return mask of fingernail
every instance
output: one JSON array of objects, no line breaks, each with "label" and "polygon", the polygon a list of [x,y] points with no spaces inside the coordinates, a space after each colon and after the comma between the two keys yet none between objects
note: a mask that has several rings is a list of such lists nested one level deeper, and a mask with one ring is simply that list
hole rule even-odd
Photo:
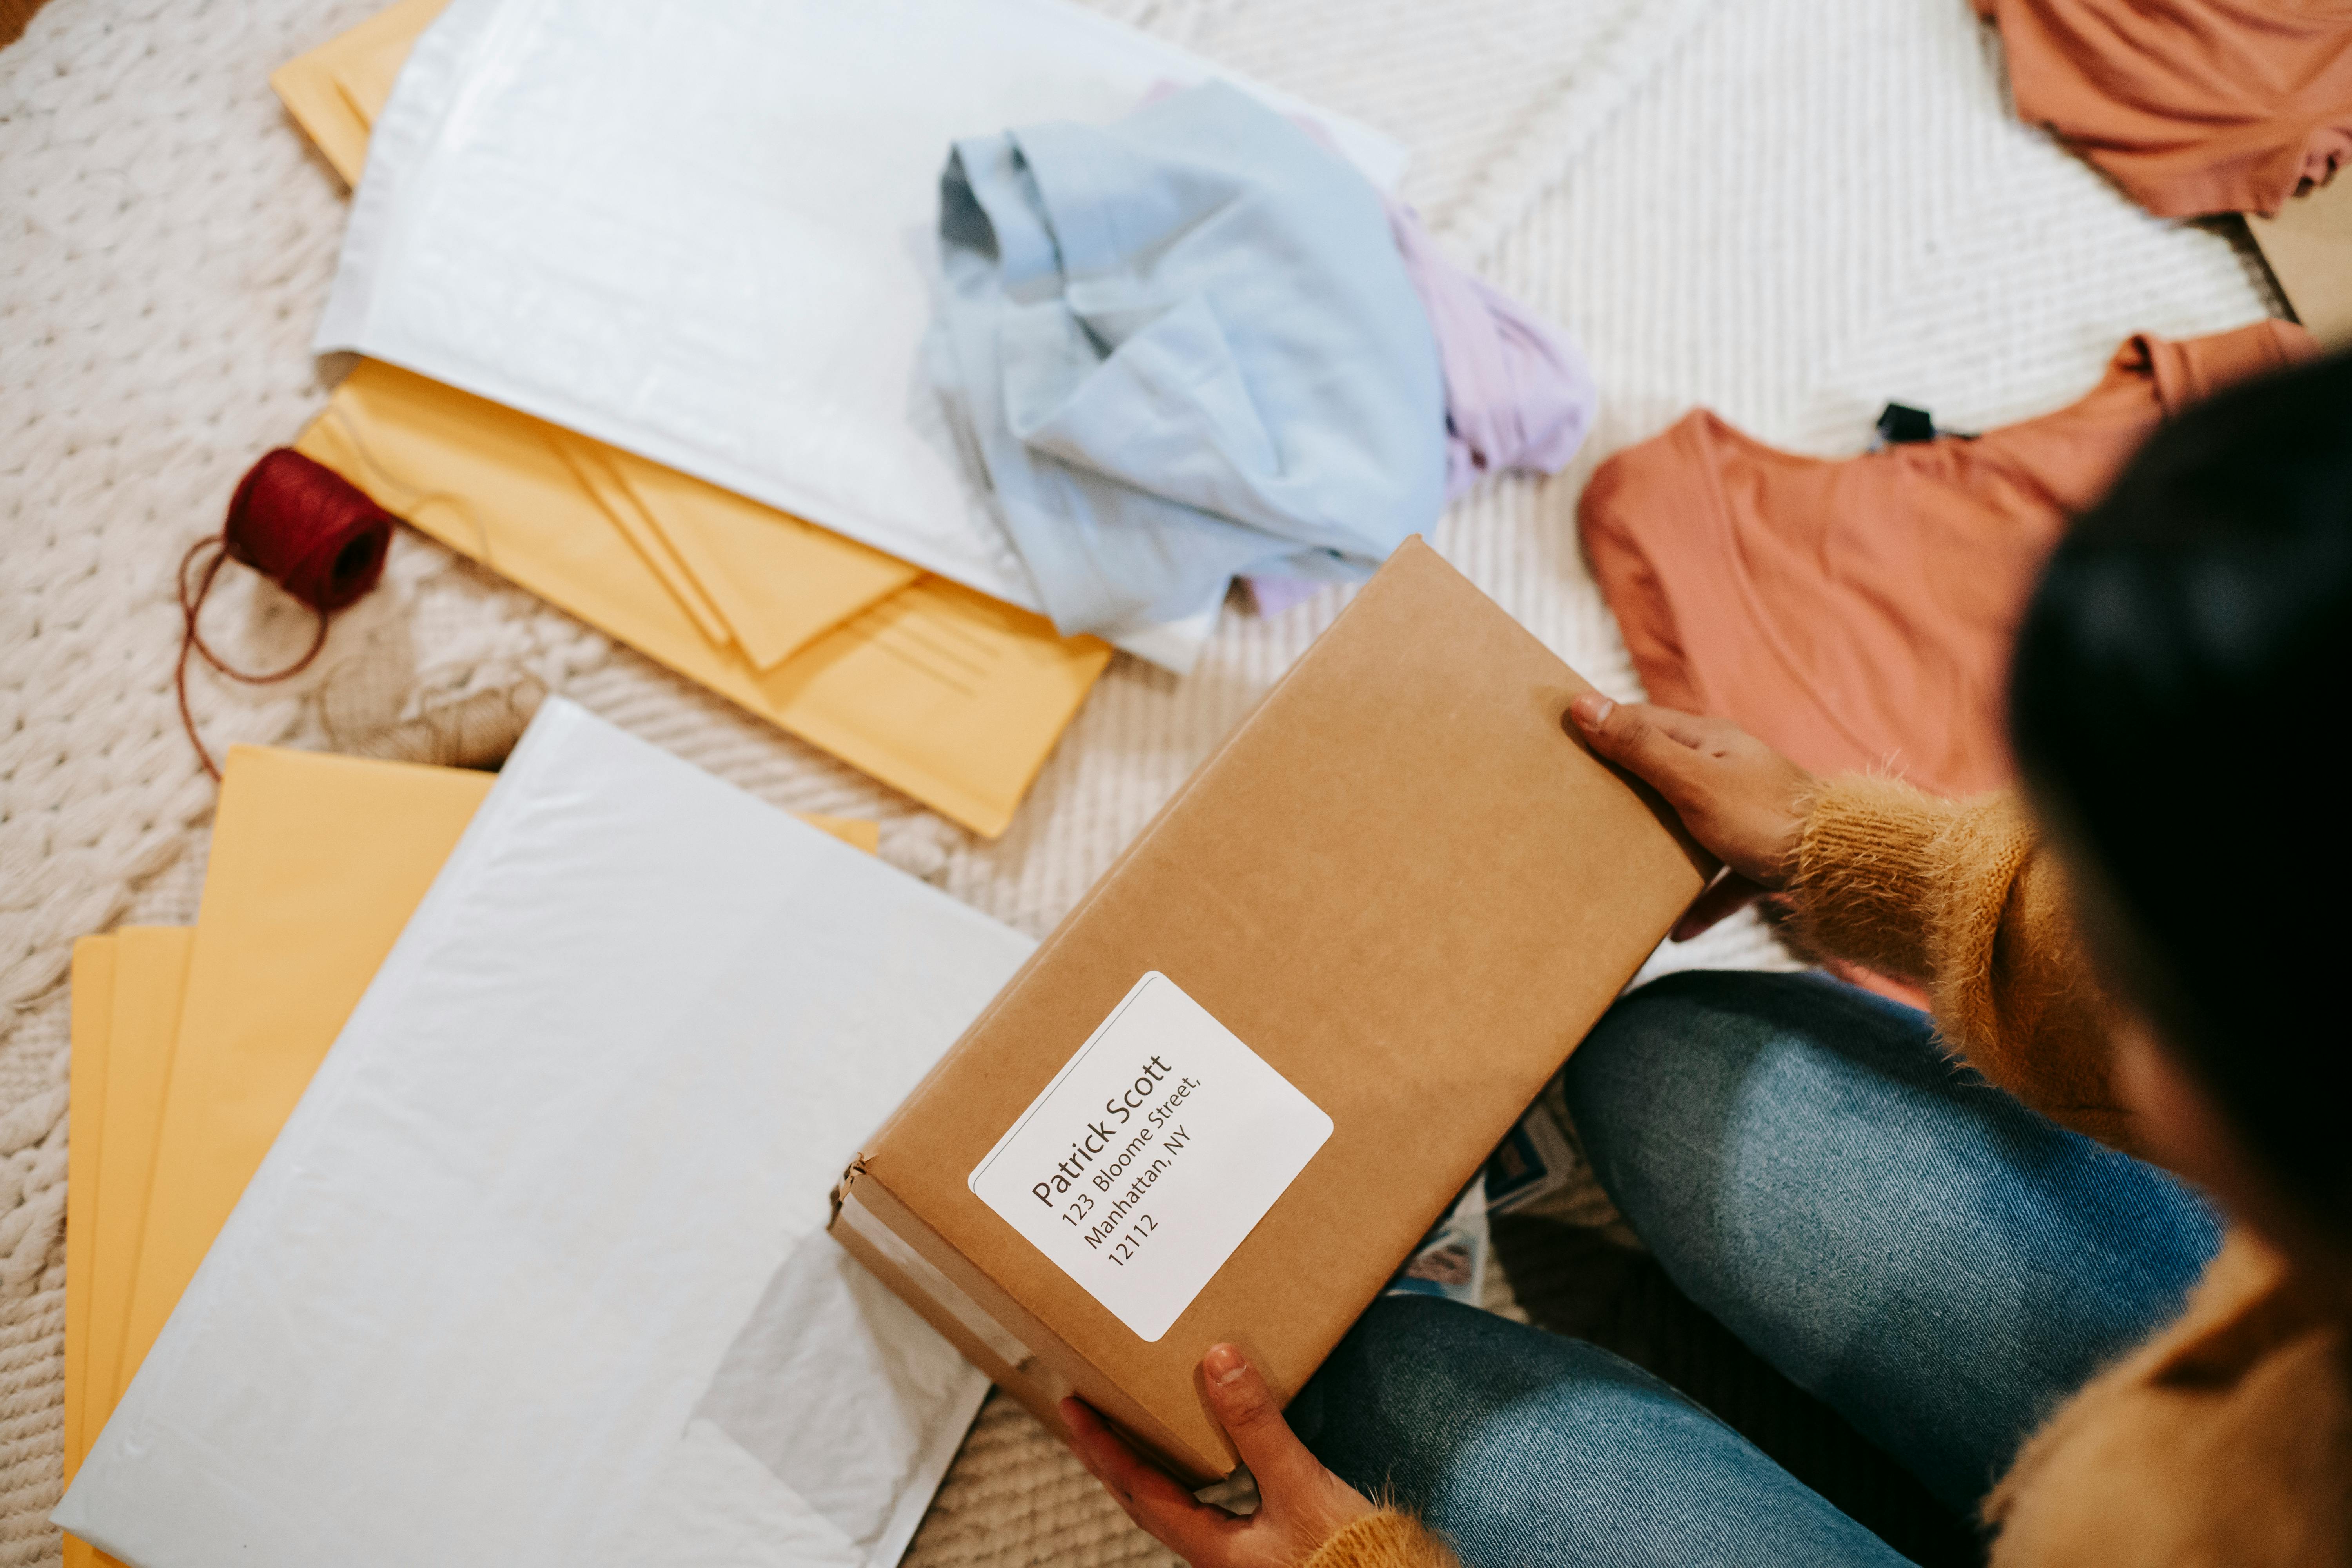
[{"label": "fingernail", "polygon": [[1219,1344],[1212,1348],[1203,1358],[1203,1370],[1212,1382],[1221,1384],[1229,1384],[1240,1377],[1246,1369],[1246,1362],[1237,1348],[1230,1344]]},{"label": "fingernail", "polygon": [[1597,729],[1603,725],[1615,706],[1614,702],[1597,693],[1587,692],[1575,698],[1570,704],[1570,712],[1580,725],[1588,730]]}]

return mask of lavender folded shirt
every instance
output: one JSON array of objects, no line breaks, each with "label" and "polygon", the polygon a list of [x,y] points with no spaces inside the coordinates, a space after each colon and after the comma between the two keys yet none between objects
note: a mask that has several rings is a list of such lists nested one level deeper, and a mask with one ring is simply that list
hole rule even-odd
[{"label": "lavender folded shirt", "polygon": [[[1391,231],[1410,279],[1429,316],[1441,360],[1446,396],[1448,500],[1458,498],[1488,473],[1509,469],[1555,473],[1569,462],[1588,435],[1597,408],[1598,390],[1587,362],[1571,340],[1443,255],[1412,208],[1391,202],[1388,208]],[[1248,579],[1253,605],[1260,616],[1277,615],[1321,590],[1323,582],[1308,576],[1260,574]]]}]

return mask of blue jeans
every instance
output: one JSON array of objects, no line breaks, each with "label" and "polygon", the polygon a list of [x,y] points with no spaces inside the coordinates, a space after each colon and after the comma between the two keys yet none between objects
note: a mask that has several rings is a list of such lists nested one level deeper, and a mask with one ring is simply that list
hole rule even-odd
[{"label": "blue jeans", "polygon": [[[1971,1510],[2032,1428],[2096,1369],[2173,1316],[2220,1243],[2220,1223],[2202,1199],[2163,1173],[2053,1124],[1942,1054],[1923,1015],[1821,975],[1676,974],[1627,996],[1605,1016],[1566,1068],[1568,1104],[1602,1184],[1677,1286],[1788,1377],[1831,1405],[1956,1510]],[[1377,1300],[1300,1397],[1301,1431],[1328,1465],[1360,1487],[1389,1493],[1447,1535],[1473,1568],[1526,1564],[1893,1563],[1897,1554],[1723,1424],[1653,1376],[1600,1348],[1432,1298]]]}]

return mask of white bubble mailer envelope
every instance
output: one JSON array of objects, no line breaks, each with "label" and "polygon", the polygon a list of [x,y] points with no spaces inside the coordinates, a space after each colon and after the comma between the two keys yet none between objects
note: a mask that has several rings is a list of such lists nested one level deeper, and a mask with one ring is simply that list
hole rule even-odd
[{"label": "white bubble mailer envelope", "polygon": [[829,1190],[848,1160],[1026,957],[1029,939],[561,700],[547,703],[262,1163],[55,1517],[63,1526],[138,1568],[445,1565],[889,1564],[900,1556],[985,1393],[985,1378],[825,1236]]},{"label": "white bubble mailer envelope", "polygon": [[[1132,110],[1154,87],[1222,77],[1314,121],[1383,189],[1402,172],[1402,149],[1372,131],[1240,79],[1131,28],[1057,0],[699,0],[686,8],[627,0],[457,0],[417,43],[374,130],[317,347],[378,357],[740,491],[1001,599],[1036,611],[1042,605],[950,426],[921,361],[939,275],[938,182],[952,140],[1060,118],[1103,123]],[[1179,670],[1191,668],[1214,614],[1123,640],[1129,650]]]}]

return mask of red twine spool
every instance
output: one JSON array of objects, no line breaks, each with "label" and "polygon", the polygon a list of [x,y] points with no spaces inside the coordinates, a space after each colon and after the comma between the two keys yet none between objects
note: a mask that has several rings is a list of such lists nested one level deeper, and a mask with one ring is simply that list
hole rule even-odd
[{"label": "red twine spool", "polygon": [[[186,672],[191,651],[230,679],[258,685],[285,680],[307,669],[323,647],[332,615],[371,592],[380,578],[395,520],[342,477],[298,451],[282,447],[265,454],[245,476],[233,495],[222,532],[194,544],[181,563],[177,585],[184,616],[184,640],[175,673],[175,686],[183,724],[207,773],[217,780],[220,773],[198,735],[187,699]],[[254,569],[318,613],[319,626],[309,649],[293,664],[275,672],[251,673],[230,667],[207,647],[199,630],[198,615],[224,562],[233,559]]]}]

